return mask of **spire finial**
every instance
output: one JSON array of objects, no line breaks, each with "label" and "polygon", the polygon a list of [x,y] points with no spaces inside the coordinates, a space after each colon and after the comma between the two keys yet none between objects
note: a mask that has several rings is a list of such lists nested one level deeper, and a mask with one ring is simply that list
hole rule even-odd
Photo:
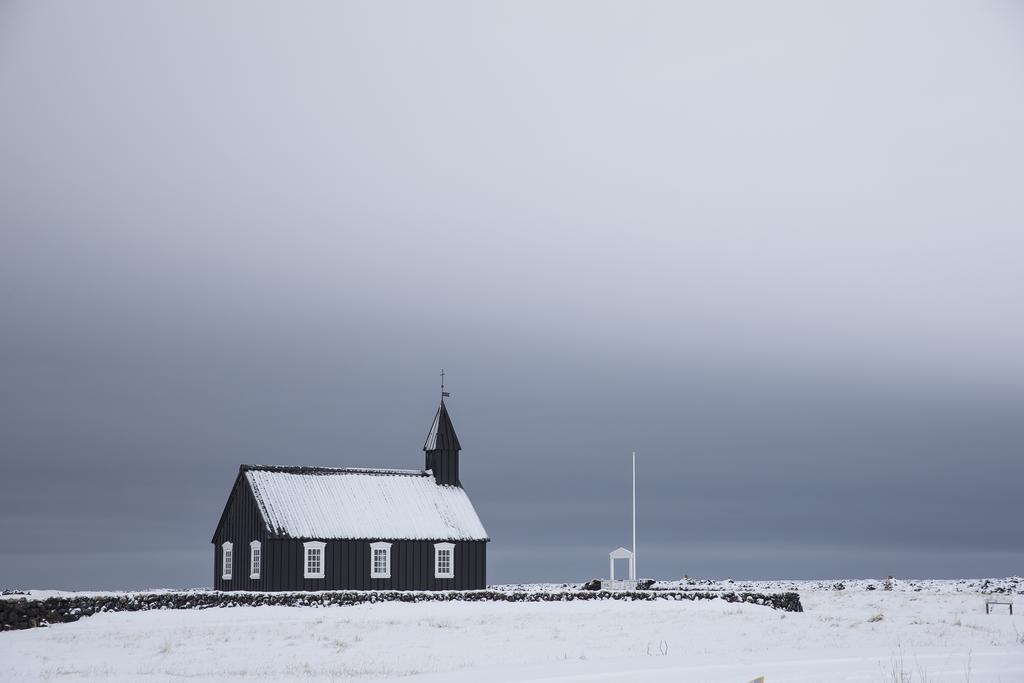
[{"label": "spire finial", "polygon": [[441,396],[442,402],[444,397],[450,397],[450,393],[444,390],[445,385],[444,382],[445,372],[442,367],[440,374],[441,380]]}]

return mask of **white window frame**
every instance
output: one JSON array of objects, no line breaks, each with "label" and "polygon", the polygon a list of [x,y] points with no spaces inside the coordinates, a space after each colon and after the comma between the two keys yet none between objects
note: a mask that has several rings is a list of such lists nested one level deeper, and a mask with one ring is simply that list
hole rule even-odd
[{"label": "white window frame", "polygon": [[231,580],[233,572],[233,545],[231,541],[222,542],[222,580]]},{"label": "white window frame", "polygon": [[262,556],[261,541],[255,540],[250,543],[250,579],[259,579],[261,570],[262,560]]},{"label": "white window frame", "polygon": [[[325,549],[326,543],[321,541],[308,541],[304,542],[303,563],[303,576],[307,579],[321,579],[325,578],[325,572],[326,556]],[[319,572],[310,571],[310,561],[311,551],[319,551]]]},{"label": "white window frame", "polygon": [[[370,544],[371,551],[370,556],[370,576],[374,579],[387,579],[391,578],[390,567],[391,569],[391,543],[387,542],[374,542]],[[378,571],[376,565],[376,558],[379,551],[383,551],[385,567],[383,571]]]},{"label": "white window frame", "polygon": [[[434,571],[435,578],[454,578],[454,543],[434,543],[435,553]],[[444,573],[441,569],[441,557],[445,551],[448,555],[448,571]]]}]

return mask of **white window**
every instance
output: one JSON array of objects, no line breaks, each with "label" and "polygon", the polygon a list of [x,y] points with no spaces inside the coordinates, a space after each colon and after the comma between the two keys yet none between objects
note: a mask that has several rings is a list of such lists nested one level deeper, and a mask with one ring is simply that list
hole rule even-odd
[{"label": "white window", "polygon": [[371,550],[371,578],[390,578],[390,556],[391,544],[386,542],[376,542],[370,544]]},{"label": "white window", "polygon": [[261,545],[260,541],[255,540],[250,543],[250,579],[260,579],[261,563]]},{"label": "white window", "polygon": [[309,541],[304,543],[304,578],[315,578],[322,579],[325,575],[324,569],[325,561],[325,542],[315,541]]},{"label": "white window", "polygon": [[224,542],[222,545],[222,579],[229,580],[232,578],[233,553],[233,546],[231,542]]},{"label": "white window", "polygon": [[453,561],[454,553],[454,544],[450,543],[435,543],[435,578],[454,578],[454,565]]}]

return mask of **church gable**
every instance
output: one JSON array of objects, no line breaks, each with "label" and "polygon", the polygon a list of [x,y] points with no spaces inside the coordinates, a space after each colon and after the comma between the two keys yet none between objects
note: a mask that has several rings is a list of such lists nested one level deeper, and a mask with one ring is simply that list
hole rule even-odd
[{"label": "church gable", "polygon": [[265,538],[268,534],[268,529],[263,516],[252,493],[250,486],[244,476],[244,471],[241,467],[228,498],[212,539],[212,543],[219,543],[242,532],[255,538]]}]

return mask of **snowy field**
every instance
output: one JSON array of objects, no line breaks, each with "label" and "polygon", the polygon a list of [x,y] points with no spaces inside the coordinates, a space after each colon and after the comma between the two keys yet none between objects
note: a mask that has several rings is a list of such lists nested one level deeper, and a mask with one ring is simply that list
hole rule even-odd
[{"label": "snowy field", "polygon": [[1017,614],[985,613],[981,582],[899,582],[893,591],[883,591],[881,582],[845,581],[846,590],[832,590],[833,582],[768,582],[715,584],[726,589],[794,589],[800,592],[805,613],[787,613],[763,607],[719,602],[397,603],[328,608],[256,607],[104,614],[46,628],[0,633],[0,679],[7,681],[58,680],[331,680],[486,681],[727,681],[743,683],[763,674],[767,681],[1024,681],[1024,581],[1001,581],[983,585],[1013,592]]}]

